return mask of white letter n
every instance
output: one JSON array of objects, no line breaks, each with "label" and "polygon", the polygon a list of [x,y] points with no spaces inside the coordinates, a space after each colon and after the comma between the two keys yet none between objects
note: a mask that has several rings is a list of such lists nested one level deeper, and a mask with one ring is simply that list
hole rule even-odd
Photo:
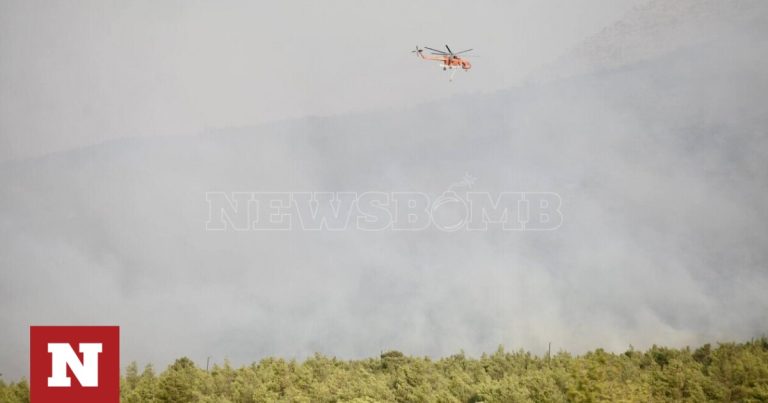
[{"label": "white letter n", "polygon": [[52,354],[52,376],[48,378],[48,387],[71,387],[71,380],[67,375],[66,367],[68,366],[83,387],[98,387],[98,354],[102,352],[102,343],[79,343],[79,352],[83,354],[83,361],[81,362],[79,358],[72,348],[69,343],[48,343],[48,352]]}]

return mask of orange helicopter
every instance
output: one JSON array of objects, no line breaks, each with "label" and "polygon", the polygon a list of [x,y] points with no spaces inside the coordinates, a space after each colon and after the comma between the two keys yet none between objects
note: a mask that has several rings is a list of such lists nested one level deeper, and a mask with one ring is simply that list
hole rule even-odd
[{"label": "orange helicopter", "polygon": [[[440,61],[444,71],[451,70],[449,81],[452,81],[455,73],[458,69],[462,69],[467,72],[473,66],[466,58],[457,56],[471,51],[474,49],[469,49],[454,53],[447,44],[445,46],[448,52],[426,47],[422,49],[417,46],[415,50],[411,53],[416,53],[417,56],[425,60],[431,60]],[[424,55],[423,52],[425,49],[429,51],[431,55]]]}]

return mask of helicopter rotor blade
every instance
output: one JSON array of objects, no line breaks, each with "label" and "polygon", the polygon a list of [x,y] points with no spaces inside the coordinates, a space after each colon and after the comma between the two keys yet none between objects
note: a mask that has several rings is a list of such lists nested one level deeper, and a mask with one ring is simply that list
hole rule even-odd
[{"label": "helicopter rotor blade", "polygon": [[457,55],[468,52],[472,51],[474,49],[466,49],[468,50],[464,50],[459,52],[453,53],[456,55]]},{"label": "helicopter rotor blade", "polygon": [[447,44],[445,46],[449,53],[449,54],[454,55],[454,54],[451,50]]},{"label": "helicopter rotor blade", "polygon": [[447,55],[449,54],[443,51],[427,47],[424,48],[427,49],[431,51],[440,54]]}]

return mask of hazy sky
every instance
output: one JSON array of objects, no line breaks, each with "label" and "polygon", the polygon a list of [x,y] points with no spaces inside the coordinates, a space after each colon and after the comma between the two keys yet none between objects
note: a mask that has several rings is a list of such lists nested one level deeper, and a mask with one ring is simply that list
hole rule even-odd
[{"label": "hazy sky", "polygon": [[[545,63],[616,19],[641,0],[517,1],[265,1],[5,1],[0,2],[0,160],[17,159],[87,145],[125,136],[193,134],[211,128],[242,126],[289,117],[330,114],[414,104],[459,93],[499,89],[517,83],[536,66]],[[475,47],[479,56],[470,75],[450,84],[436,65],[417,61],[409,51],[416,45],[439,47],[447,43],[457,49]]]}]

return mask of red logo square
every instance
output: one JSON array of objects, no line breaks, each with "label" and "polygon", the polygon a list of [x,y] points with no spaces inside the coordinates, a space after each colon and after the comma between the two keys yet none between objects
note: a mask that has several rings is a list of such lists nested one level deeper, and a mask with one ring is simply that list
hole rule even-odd
[{"label": "red logo square", "polygon": [[119,403],[120,366],[119,361],[119,326],[30,326],[30,403]]}]

